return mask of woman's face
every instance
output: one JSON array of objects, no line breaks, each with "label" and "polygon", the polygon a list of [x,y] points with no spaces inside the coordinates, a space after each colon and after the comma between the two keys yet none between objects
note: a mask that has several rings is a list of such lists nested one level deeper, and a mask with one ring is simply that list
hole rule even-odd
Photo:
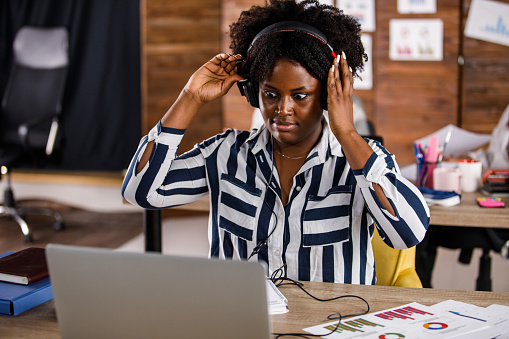
[{"label": "woman's face", "polygon": [[259,83],[259,98],[261,114],[268,129],[280,147],[295,146],[309,151],[317,141],[321,134],[321,120],[323,112],[321,105],[321,85],[319,81],[308,73],[306,69],[296,62],[285,59],[279,59],[275,64],[271,74]]}]

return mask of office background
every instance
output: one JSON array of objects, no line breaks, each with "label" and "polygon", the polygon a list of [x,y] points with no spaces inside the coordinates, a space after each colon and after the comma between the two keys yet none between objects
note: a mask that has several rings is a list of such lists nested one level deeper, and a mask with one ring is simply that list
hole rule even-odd
[{"label": "office background", "polygon": [[[140,97],[139,0],[43,0],[39,1],[23,0],[1,0],[0,5],[0,91],[3,95],[12,62],[12,46],[15,35],[20,28],[27,25],[48,27],[55,26],[65,26],[69,32],[69,47],[70,61],[62,108],[61,131],[64,143],[55,161],[47,163],[47,167],[69,170],[88,170],[119,171],[126,167],[141,137],[140,108]],[[34,166],[27,162],[25,166]]]},{"label": "office background", "polygon": [[[63,24],[71,29],[71,58],[74,67],[69,77],[74,79],[67,88],[63,115],[66,143],[61,163],[52,164],[52,168],[82,171],[119,171],[127,166],[139,140],[161,117],[194,71],[217,53],[228,50],[228,25],[237,18],[241,11],[255,4],[262,4],[264,0],[105,0],[0,0],[0,91],[5,87],[10,45],[16,29],[22,24],[45,25]],[[373,89],[355,91],[362,100],[368,115],[401,165],[413,162],[412,141],[451,123],[475,132],[491,133],[508,103],[509,83],[509,47],[465,37],[463,31],[471,0],[438,0],[436,14],[397,14],[397,0],[377,0],[376,5],[376,30],[368,33],[373,39]],[[440,18],[444,24],[444,57],[442,61],[393,61],[389,59],[389,20],[397,18]],[[250,128],[252,109],[234,88],[227,97],[204,107],[195,119],[192,128],[186,133],[180,152],[227,127]],[[99,186],[95,192],[83,196],[91,200],[103,194]],[[71,196],[63,194],[64,200],[80,193],[74,190]],[[461,55],[465,62],[461,65],[457,62]],[[506,4],[509,0],[498,0]]]},{"label": "office background", "polygon": [[[356,94],[362,99],[369,118],[373,121],[379,134],[383,135],[387,148],[396,155],[399,164],[407,164],[415,161],[411,146],[414,140],[429,134],[450,123],[474,132],[491,133],[508,103],[509,81],[509,47],[465,37],[463,31],[471,0],[437,0],[437,12],[433,14],[398,14],[396,0],[376,0],[375,4],[376,14],[376,30],[367,34],[372,36],[373,52],[370,57],[373,63],[373,88],[369,90],[356,90]],[[141,5],[142,49],[142,127],[145,132],[155,124],[170,102],[175,99],[191,73],[217,51],[227,51],[229,44],[228,25],[237,18],[241,11],[254,4],[263,4],[263,0],[220,0],[164,1],[142,0]],[[389,59],[389,19],[442,19],[444,26],[444,56],[442,61],[393,61]],[[192,129],[185,136],[181,150],[189,149],[196,142],[225,127],[246,128],[250,126],[252,110],[234,88],[221,102],[205,107],[196,119]],[[460,55],[465,60],[462,66],[457,62]]]},{"label": "office background", "polygon": [[[63,127],[65,145],[60,163],[50,164],[55,168],[78,170],[119,170],[126,167],[141,135],[154,126],[178,95],[192,73],[215,54],[229,49],[228,25],[244,10],[255,4],[263,4],[264,0],[178,0],[168,1],[146,0],[39,0],[1,0],[0,5],[0,91],[5,87],[11,55],[10,49],[15,32],[22,25],[64,25],[70,29],[71,66],[64,100]],[[398,14],[397,0],[377,0],[375,4],[376,30],[365,33],[372,38],[373,87],[368,90],[356,90],[356,95],[361,98],[368,116],[384,139],[389,150],[395,154],[400,165],[413,162],[412,142],[450,123],[474,132],[491,133],[507,104],[507,94],[509,90],[509,47],[466,37],[463,32],[471,0],[437,0],[437,12],[432,14]],[[389,59],[389,23],[391,19],[441,19],[444,27],[443,61],[395,61]],[[245,129],[250,127],[252,110],[234,87],[224,99],[205,106],[199,113],[183,141],[180,151],[186,151],[195,144],[228,127]]]}]

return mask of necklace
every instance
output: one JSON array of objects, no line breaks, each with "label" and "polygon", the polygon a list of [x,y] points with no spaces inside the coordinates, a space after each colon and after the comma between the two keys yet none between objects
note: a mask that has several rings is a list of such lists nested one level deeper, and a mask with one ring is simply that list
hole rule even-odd
[{"label": "necklace", "polygon": [[275,148],[274,149],[277,153],[283,157],[288,159],[295,160],[302,159],[307,157],[307,155],[302,156],[298,157],[290,157],[285,155],[280,152]]}]

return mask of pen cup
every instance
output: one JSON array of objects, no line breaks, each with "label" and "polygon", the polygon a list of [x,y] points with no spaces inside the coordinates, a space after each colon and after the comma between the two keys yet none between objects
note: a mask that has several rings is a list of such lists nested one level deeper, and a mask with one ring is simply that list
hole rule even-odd
[{"label": "pen cup", "polygon": [[433,189],[433,172],[435,168],[439,165],[439,162],[426,162],[422,161],[424,162],[418,162],[417,165],[417,186],[420,187],[425,187]]}]

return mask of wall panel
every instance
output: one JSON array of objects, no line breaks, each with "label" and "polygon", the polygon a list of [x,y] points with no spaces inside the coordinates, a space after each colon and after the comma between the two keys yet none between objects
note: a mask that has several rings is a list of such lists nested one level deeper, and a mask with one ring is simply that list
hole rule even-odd
[{"label": "wall panel", "polygon": [[[457,123],[459,93],[458,92],[459,68],[457,61],[459,53],[459,0],[443,0],[437,2],[437,14],[418,15],[398,14],[396,1],[376,1],[376,17],[377,27],[375,35],[377,46],[374,56],[377,66],[376,70],[374,95],[375,123],[379,132],[384,138],[385,144],[390,151],[395,154],[399,164],[407,164],[414,161],[412,146],[414,140],[431,133],[449,123]],[[395,61],[389,59],[389,24],[391,19],[421,19],[440,18],[444,24],[444,56],[442,61]]]},{"label": "wall panel", "polygon": [[[356,90],[356,94],[362,99],[368,116],[374,123],[378,133],[383,136],[388,149],[396,155],[400,164],[412,163],[414,159],[412,148],[413,140],[433,132],[449,123],[477,132],[491,132],[509,102],[509,47],[463,37],[463,26],[468,14],[470,0],[437,0],[437,14],[398,14],[397,1],[377,0],[376,5],[376,32],[370,33],[373,38],[373,90]],[[143,128],[145,132],[156,123],[178,94],[194,70],[221,50],[229,53],[229,24],[238,18],[241,11],[253,5],[263,4],[264,0],[192,0],[184,1],[142,0],[142,18],[143,80],[144,101]],[[444,57],[442,61],[394,61],[389,59],[389,20],[398,18],[440,18],[444,24]],[[248,129],[251,123],[252,109],[234,86],[226,97],[219,101],[208,105],[198,115],[193,126],[186,135],[182,150],[226,127]],[[460,54],[464,56],[464,67],[457,65]]]},{"label": "wall panel", "polygon": [[[463,53],[464,59],[462,88],[463,88],[461,120],[462,126],[466,129],[481,133],[490,133],[496,125],[507,105],[509,105],[509,47],[481,40],[463,37]],[[471,0],[465,0],[463,11],[463,24],[465,24],[470,6]],[[498,0],[498,2],[509,4],[509,0]]]},{"label": "wall panel", "polygon": [[[143,133],[147,133],[160,119],[178,96],[180,92],[194,71],[220,51],[221,0],[174,0],[170,1],[156,0],[142,0],[141,4],[142,8],[142,86],[143,110],[142,123]],[[221,100],[203,106],[194,120],[191,127],[185,135],[178,152],[187,151],[195,144],[221,131]]]}]

